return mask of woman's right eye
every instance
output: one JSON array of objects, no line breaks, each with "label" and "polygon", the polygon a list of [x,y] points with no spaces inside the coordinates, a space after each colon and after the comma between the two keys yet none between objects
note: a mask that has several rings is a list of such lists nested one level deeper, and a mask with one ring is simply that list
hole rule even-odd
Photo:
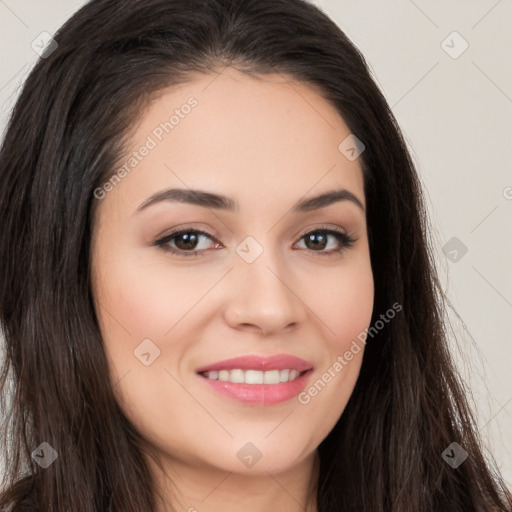
[{"label": "woman's right eye", "polygon": [[[164,251],[184,257],[190,257],[203,256],[206,248],[202,247],[197,247],[200,243],[201,239],[208,239],[213,240],[213,237],[204,231],[192,229],[181,230],[172,232],[161,239],[156,241],[154,245],[160,246]],[[171,245],[172,242],[175,246]]]}]

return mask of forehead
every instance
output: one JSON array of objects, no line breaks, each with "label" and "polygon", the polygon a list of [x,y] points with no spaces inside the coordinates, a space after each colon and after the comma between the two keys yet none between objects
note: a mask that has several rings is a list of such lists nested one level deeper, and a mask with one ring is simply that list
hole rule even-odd
[{"label": "forehead", "polygon": [[339,149],[340,143],[350,135],[350,130],[336,109],[308,84],[294,80],[290,76],[277,74],[252,77],[228,67],[222,73],[209,75],[198,74],[185,84],[159,92],[139,118],[126,152],[119,162],[131,170],[121,185],[123,189],[134,201],[161,188],[173,186],[207,189],[237,198],[241,204],[261,199],[261,194],[268,200],[289,197],[294,202],[302,196],[342,187],[357,193],[364,205],[362,172],[359,161],[349,161]]}]

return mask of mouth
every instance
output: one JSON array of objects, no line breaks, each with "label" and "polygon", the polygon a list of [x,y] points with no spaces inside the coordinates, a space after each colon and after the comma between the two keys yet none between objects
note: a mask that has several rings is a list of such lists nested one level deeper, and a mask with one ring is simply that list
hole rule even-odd
[{"label": "mouth", "polygon": [[208,366],[197,369],[196,372],[203,382],[218,395],[253,405],[268,405],[277,404],[292,399],[302,391],[314,369],[312,363],[296,357],[282,354],[269,357],[253,356],[246,356],[218,362]]}]

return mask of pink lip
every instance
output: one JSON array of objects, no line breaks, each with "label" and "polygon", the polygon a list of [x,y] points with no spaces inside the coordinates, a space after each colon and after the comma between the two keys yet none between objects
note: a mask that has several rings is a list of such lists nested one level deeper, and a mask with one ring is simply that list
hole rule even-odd
[{"label": "pink lip", "polygon": [[275,384],[255,384],[235,383],[209,379],[200,374],[201,379],[213,390],[224,396],[246,403],[257,405],[270,405],[279,403],[295,397],[303,390],[313,370],[312,363],[296,357],[284,354],[279,354],[271,357],[251,356],[245,356],[218,362],[198,369],[197,374],[209,371],[214,371],[238,369],[247,370],[251,369],[260,371],[290,369],[294,369],[304,374],[292,381]]},{"label": "pink lip", "polygon": [[268,405],[277,404],[294,398],[304,389],[309,378],[313,370],[308,370],[302,375],[292,381],[278,384],[249,384],[235,383],[224,381],[212,380],[200,375],[200,378],[213,390],[224,396],[246,403],[256,405]]},{"label": "pink lip", "polygon": [[300,372],[314,368],[312,362],[310,362],[297,357],[285,354],[279,354],[268,357],[265,357],[253,355],[240,357],[217,362],[197,369],[196,372],[200,373],[208,371],[214,371],[238,369],[247,370],[252,369],[262,371],[288,369],[294,369]]}]

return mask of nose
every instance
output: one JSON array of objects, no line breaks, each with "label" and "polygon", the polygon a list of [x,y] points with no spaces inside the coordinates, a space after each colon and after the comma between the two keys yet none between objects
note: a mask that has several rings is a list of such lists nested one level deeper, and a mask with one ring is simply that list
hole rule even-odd
[{"label": "nose", "polygon": [[250,264],[240,260],[230,276],[233,292],[225,310],[225,320],[233,329],[255,331],[267,336],[280,331],[295,328],[305,321],[307,308],[298,288],[298,281],[289,268],[286,270],[284,265],[278,263],[277,259],[264,257],[265,251],[257,260]]}]

